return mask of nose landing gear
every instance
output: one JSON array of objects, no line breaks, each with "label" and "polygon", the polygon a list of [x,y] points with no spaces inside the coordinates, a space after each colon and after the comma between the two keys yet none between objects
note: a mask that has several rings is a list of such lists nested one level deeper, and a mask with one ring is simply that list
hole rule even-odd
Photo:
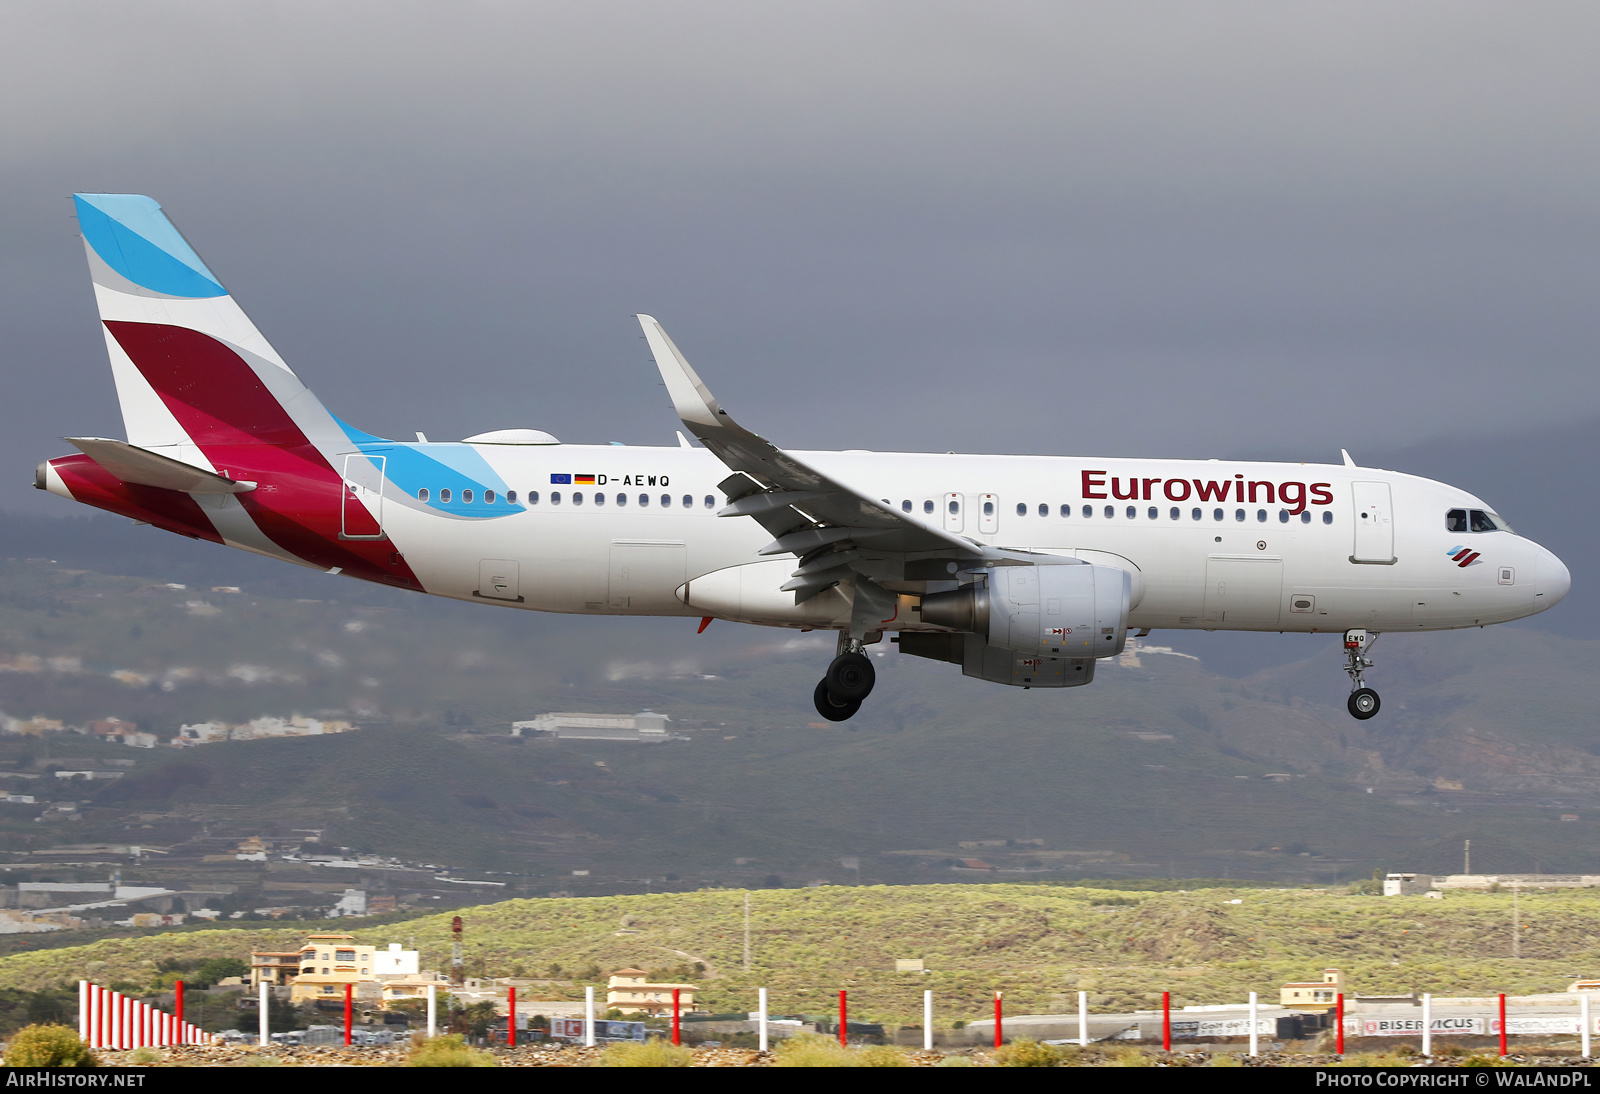
[{"label": "nose landing gear", "polygon": [[[814,691],[814,704],[819,714],[830,721],[841,722],[853,717],[875,685],[875,671],[870,660],[862,651],[865,643],[841,633],[838,653]],[[865,636],[874,639],[874,632]]]},{"label": "nose landing gear", "polygon": [[1352,682],[1352,691],[1347,703],[1350,714],[1358,720],[1366,720],[1377,714],[1381,706],[1380,697],[1376,691],[1365,686],[1363,675],[1364,669],[1373,667],[1374,662],[1366,656],[1379,635],[1360,629],[1345,631],[1344,644],[1347,660],[1346,671]]}]

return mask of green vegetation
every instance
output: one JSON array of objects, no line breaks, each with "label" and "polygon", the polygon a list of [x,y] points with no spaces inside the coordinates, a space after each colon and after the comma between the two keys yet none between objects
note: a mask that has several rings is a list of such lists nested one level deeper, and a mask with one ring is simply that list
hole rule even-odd
[{"label": "green vegetation", "polygon": [[995,1054],[997,1065],[1007,1067],[1051,1067],[1060,1066],[1066,1054],[1063,1049],[1053,1045],[1044,1044],[1028,1039],[1017,1039],[1001,1047]]},{"label": "green vegetation", "polygon": [[596,1066],[613,1067],[690,1067],[694,1057],[693,1049],[685,1046],[675,1046],[664,1040],[657,1038],[638,1044],[620,1043],[607,1046]]},{"label": "green vegetation", "polygon": [[11,1040],[5,1055],[5,1065],[12,1067],[57,1067],[90,1068],[99,1066],[97,1058],[72,1028],[60,1025],[35,1025],[22,1029]]},{"label": "green vegetation", "polygon": [[492,1054],[468,1047],[461,1036],[452,1034],[426,1039],[407,1055],[407,1066],[418,1067],[494,1067],[498,1066]]},{"label": "green vegetation", "polygon": [[[1163,989],[1172,991],[1174,1006],[1242,1000],[1251,990],[1273,999],[1281,983],[1316,976],[1326,965],[1344,969],[1348,991],[1376,994],[1419,992],[1452,995],[1557,991],[1600,968],[1600,890],[1555,890],[1520,894],[1521,958],[1511,958],[1511,894],[1451,892],[1442,900],[1370,897],[1302,889],[1210,889],[1136,894],[1132,903],[1107,904],[1107,890],[1063,886],[945,885],[902,887],[825,887],[751,892],[752,967],[743,969],[744,892],[731,890],[609,897],[516,900],[465,910],[466,961],[485,975],[506,975],[514,967],[584,969],[591,984],[621,966],[672,969],[676,963],[701,964],[699,1006],[716,1013],[754,1010],[757,987],[769,987],[775,1013],[830,1013],[840,988],[849,990],[852,1017],[891,1024],[918,1020],[923,988],[933,989],[941,1027],[987,1015],[993,990],[1004,990],[1009,1013],[1070,1012],[1081,989],[1097,1011],[1155,1006]],[[0,982],[13,992],[55,989],[87,975],[101,982],[150,983],[163,960],[220,958],[298,945],[299,931],[221,930],[122,940],[0,957]],[[358,941],[382,945],[400,935],[417,940],[424,968],[448,964],[451,916],[419,916],[402,927],[354,928]],[[581,978],[541,989],[569,999],[582,998]],[[921,958],[927,973],[896,973],[897,958]],[[26,1012],[26,1003],[13,995],[13,1013]]]}]

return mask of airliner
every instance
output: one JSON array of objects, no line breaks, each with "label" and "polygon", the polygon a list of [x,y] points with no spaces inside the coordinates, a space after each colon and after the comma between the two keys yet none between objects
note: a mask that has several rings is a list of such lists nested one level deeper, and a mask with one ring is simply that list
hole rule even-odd
[{"label": "airliner", "polygon": [[79,451],[39,465],[38,488],[167,530],[342,575],[469,602],[558,613],[680,617],[837,632],[837,652],[812,696],[819,715],[833,722],[852,718],[875,685],[868,649],[889,634],[899,653],[957,664],[967,677],[1029,689],[1088,685],[1098,663],[1156,628],[1342,634],[1353,717],[1373,717],[1381,702],[1364,678],[1379,633],[1475,627],[1531,616],[1562,600],[1570,572],[1552,552],[1518,534],[1482,500],[1444,483],[1359,465],[1345,452],[1340,464],[784,450],[742,426],[724,409],[653,317],[637,317],[683,427],[675,447],[565,444],[538,428],[502,428],[454,442],[395,441],[368,434],[327,411],[265,339],[152,198],[134,195],[74,195],[127,439],[67,438]]}]

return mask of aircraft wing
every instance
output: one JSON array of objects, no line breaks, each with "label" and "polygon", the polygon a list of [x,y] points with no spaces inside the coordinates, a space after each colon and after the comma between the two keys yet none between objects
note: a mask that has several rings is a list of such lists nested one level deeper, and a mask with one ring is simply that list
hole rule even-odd
[{"label": "aircraft wing", "polygon": [[797,604],[847,578],[855,578],[858,591],[870,584],[869,598],[893,596],[874,583],[863,581],[870,556],[914,556],[919,559],[948,559],[965,564],[992,556],[994,550],[925,524],[836,480],[743,427],[721,407],[654,317],[639,315],[645,338],[682,422],[735,474],[720,485],[731,501],[718,516],[751,516],[775,536],[759,553],[765,555],[794,554],[802,559],[793,579],[782,588],[796,592]]}]

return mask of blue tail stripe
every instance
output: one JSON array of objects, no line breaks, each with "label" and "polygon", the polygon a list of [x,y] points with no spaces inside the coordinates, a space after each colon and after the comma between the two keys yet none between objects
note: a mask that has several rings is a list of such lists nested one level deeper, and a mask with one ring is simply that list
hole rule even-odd
[{"label": "blue tail stripe", "polygon": [[208,298],[226,295],[226,290],[167,219],[153,199],[138,195],[74,194],[74,199],[81,231],[97,255],[121,276],[144,288],[167,295],[188,298]]}]

